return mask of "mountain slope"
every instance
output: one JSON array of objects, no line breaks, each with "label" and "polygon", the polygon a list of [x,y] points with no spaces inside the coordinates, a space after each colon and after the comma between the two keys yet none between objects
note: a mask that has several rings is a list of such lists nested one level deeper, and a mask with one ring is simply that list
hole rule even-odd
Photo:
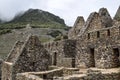
[{"label": "mountain slope", "polygon": [[57,16],[51,13],[37,9],[30,9],[28,10],[22,14],[17,14],[19,15],[15,16],[15,18],[11,21],[6,24],[18,24],[23,25],[30,24],[34,27],[44,27],[55,28],[59,28],[66,27],[64,20]]},{"label": "mountain slope", "polygon": [[2,21],[0,18],[0,25]]},{"label": "mountain slope", "polygon": [[55,31],[60,32],[64,35],[68,34],[66,33],[68,32],[63,29],[56,29],[42,28],[28,28],[30,29],[26,28],[22,28],[24,29],[15,29],[10,31],[12,32],[9,33],[0,35],[0,55],[1,57],[5,57],[7,54],[8,56],[8,54],[12,48],[16,41],[25,41],[27,36],[30,34],[32,34],[37,35],[42,43],[45,42],[52,41],[56,38],[54,37],[52,37],[52,36],[48,34],[48,32],[52,32]]}]

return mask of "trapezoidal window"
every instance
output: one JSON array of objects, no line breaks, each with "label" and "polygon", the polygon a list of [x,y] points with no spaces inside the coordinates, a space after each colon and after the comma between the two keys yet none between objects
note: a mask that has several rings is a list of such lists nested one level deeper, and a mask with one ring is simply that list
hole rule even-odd
[{"label": "trapezoidal window", "polygon": [[120,57],[119,53],[119,49],[117,48],[113,48],[113,52],[114,56],[113,54],[115,61],[115,62],[118,68],[119,65],[120,67],[119,55]]},{"label": "trapezoidal window", "polygon": [[97,38],[101,37],[100,36],[100,32],[98,30],[97,32]]},{"label": "trapezoidal window", "polygon": [[72,58],[72,67],[75,68],[75,58]]},{"label": "trapezoidal window", "polygon": [[95,56],[94,58],[95,54],[94,56],[95,51],[94,48],[90,48],[90,55],[91,67],[95,67]]},{"label": "trapezoidal window", "polygon": [[107,30],[107,36],[110,36],[110,30]]},{"label": "trapezoidal window", "polygon": [[119,56],[119,49],[117,48],[113,48],[113,52],[118,59]]},{"label": "trapezoidal window", "polygon": [[120,33],[120,25],[119,27],[119,35]]},{"label": "trapezoidal window", "polygon": [[57,63],[57,54],[58,53],[54,52],[53,57],[53,65],[55,65],[56,67]]},{"label": "trapezoidal window", "polygon": [[43,79],[47,79],[47,75],[45,74],[43,74]]},{"label": "trapezoidal window", "polygon": [[88,33],[88,39],[90,39],[90,33]]}]

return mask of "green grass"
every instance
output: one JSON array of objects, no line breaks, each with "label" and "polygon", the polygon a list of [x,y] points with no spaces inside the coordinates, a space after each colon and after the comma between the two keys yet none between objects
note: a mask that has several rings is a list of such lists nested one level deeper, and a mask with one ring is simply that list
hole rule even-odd
[{"label": "green grass", "polygon": [[2,29],[4,30],[0,30],[0,35],[9,33],[13,32],[9,29]]}]

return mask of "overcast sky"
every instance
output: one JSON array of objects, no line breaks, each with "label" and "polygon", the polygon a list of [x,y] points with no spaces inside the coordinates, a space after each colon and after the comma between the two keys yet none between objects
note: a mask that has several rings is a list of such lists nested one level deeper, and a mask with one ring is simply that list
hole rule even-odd
[{"label": "overcast sky", "polygon": [[98,11],[100,7],[101,8],[103,7],[107,8],[110,13],[112,17],[114,16],[120,4],[120,0],[0,0],[0,17],[5,18],[13,18],[15,14],[21,11],[28,10],[26,9],[32,8],[36,8],[41,9],[47,11],[48,11],[57,15],[64,19],[66,24],[72,26],[74,24],[75,20],[77,17],[78,16],[84,16],[85,20],[86,20],[91,12]]}]

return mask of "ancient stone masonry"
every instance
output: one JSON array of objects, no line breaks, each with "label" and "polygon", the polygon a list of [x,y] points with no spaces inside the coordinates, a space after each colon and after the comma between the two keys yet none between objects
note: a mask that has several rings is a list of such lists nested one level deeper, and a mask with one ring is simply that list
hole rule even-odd
[{"label": "ancient stone masonry", "polygon": [[114,18],[115,20],[120,21],[120,5],[119,7],[116,14]]},{"label": "ancient stone masonry", "polygon": [[69,39],[63,39],[59,41],[53,41],[45,43],[40,43],[38,37],[34,36],[29,36],[29,37],[25,42],[21,42],[19,41],[15,43],[15,45],[11,51],[7,58],[3,63],[2,68],[2,80],[120,80],[120,28],[120,22],[118,19],[120,14],[119,9],[120,11],[120,7],[118,10],[113,20],[106,8],[102,8],[97,12],[92,12],[88,18],[86,22],[85,22],[83,17],[78,17],[76,21],[75,22],[74,26],[68,33],[68,35]]},{"label": "ancient stone masonry", "polygon": [[[81,37],[86,31],[91,30],[89,31],[93,30],[100,29],[102,28],[102,25],[100,17],[98,13],[96,12],[92,12],[88,18],[84,25],[81,29],[78,35],[77,34],[77,38]],[[93,26],[94,25],[96,26]],[[91,26],[91,27],[90,28],[90,26]]]},{"label": "ancient stone masonry", "polygon": [[94,31],[86,33],[83,37],[82,35],[82,39],[78,39],[76,45],[77,43],[77,48],[76,48],[78,52],[77,51],[78,56],[75,56],[79,59],[77,59],[80,66],[89,67],[107,68],[109,68],[118,67],[120,62],[119,57],[119,50],[120,38],[119,34],[120,36],[120,31],[119,27],[110,27],[112,28],[108,28]]},{"label": "ancient stone masonry", "polygon": [[70,39],[76,38],[76,37],[79,33],[82,27],[84,26],[85,22],[84,18],[81,16],[77,17],[77,18],[75,22],[74,26],[68,33],[69,40]]},{"label": "ancient stone masonry", "polygon": [[[111,20],[107,20],[106,19],[111,19],[109,15],[109,14],[107,15],[108,11],[107,13],[107,10],[103,8],[99,10],[99,14],[95,12],[91,14],[85,24],[85,27],[83,29],[85,30],[83,34],[82,32],[81,38],[80,36],[77,40],[77,48],[76,48],[78,52],[77,53],[78,55],[76,57],[77,62],[76,64],[81,67],[92,67],[105,68],[109,68],[118,67],[119,65],[119,37],[120,37],[119,35],[120,31],[119,31],[120,29],[119,28],[120,24],[114,26],[114,25],[110,27],[110,26],[106,28],[106,27],[102,25],[106,25],[109,24]],[[106,16],[101,17],[101,14],[102,16],[104,12],[106,15]],[[103,23],[102,20],[104,21],[105,22],[105,23]],[[104,20],[106,20],[106,23],[105,21]]]},{"label": "ancient stone masonry", "polygon": [[73,67],[75,67],[75,57],[76,53],[75,55],[76,51],[75,47],[76,45],[76,41],[74,40],[61,40],[63,41],[53,42],[52,42],[44,44],[44,46],[50,53],[52,57],[52,64],[56,66]]},{"label": "ancient stone masonry", "polygon": [[109,27],[110,27],[114,24],[112,24],[113,22],[111,17],[109,13],[106,8],[101,8],[99,11],[99,15],[101,18],[102,25],[104,28]]},{"label": "ancient stone masonry", "polygon": [[3,64],[2,71],[2,80],[16,80],[15,77],[17,73],[26,72],[28,72],[35,71],[35,72],[47,70],[49,65],[50,65],[50,60],[51,62],[50,56],[47,51],[48,50],[44,49],[39,40],[36,36],[29,36],[27,40],[23,43],[24,42],[20,42],[18,41],[15,45],[13,49],[10,54],[9,54],[7,58]]}]

